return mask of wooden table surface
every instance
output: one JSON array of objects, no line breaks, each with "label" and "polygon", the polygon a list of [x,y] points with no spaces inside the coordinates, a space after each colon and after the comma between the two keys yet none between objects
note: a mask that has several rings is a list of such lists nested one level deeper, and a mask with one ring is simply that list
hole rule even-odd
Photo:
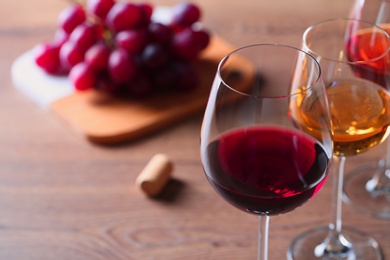
[{"label": "wooden table surface", "polygon": [[[56,27],[55,22],[60,11],[67,5],[67,1],[26,0],[0,0],[0,9],[0,132],[0,259],[73,259],[255,259],[257,252],[257,217],[235,210],[218,196],[206,181],[199,157],[199,134],[202,115],[196,115],[155,134],[132,143],[111,147],[95,145],[84,139],[59,121],[52,113],[38,106],[13,85],[10,70],[12,63],[18,56],[38,43],[51,38]],[[347,16],[351,1],[347,0],[249,0],[243,1],[197,0],[203,11],[203,21],[211,31],[237,46],[258,42],[284,43],[298,46],[304,29],[313,23],[326,18]],[[328,224],[332,183],[328,181],[323,189],[316,197],[300,208],[288,214],[271,218],[269,249],[270,259],[285,259],[286,251],[293,238],[308,228]],[[135,179],[153,155],[160,152],[168,154],[174,163],[173,178],[161,197],[154,199],[148,198],[135,186]],[[379,241],[386,259],[390,259],[390,222],[360,214],[344,203],[343,220],[345,225],[356,227],[370,234]],[[375,159],[375,151],[362,156],[351,158],[347,164],[347,170]],[[158,0],[150,2],[156,5],[173,5],[178,1]]]}]

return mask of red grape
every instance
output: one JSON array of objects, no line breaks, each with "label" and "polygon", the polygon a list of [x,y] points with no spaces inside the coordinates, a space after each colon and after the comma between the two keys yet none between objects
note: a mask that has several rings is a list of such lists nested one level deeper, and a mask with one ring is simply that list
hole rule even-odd
[{"label": "red grape", "polygon": [[113,0],[88,0],[86,10],[98,17],[103,21],[105,20],[108,13],[112,7],[115,3],[115,1]]},{"label": "red grape", "polygon": [[172,41],[171,50],[176,57],[182,59],[186,59],[190,60],[195,58],[198,54],[200,50],[198,43],[193,30],[190,28],[186,28],[186,29],[182,31],[175,34]]},{"label": "red grape", "polygon": [[111,79],[116,83],[125,83],[132,79],[136,74],[137,68],[136,63],[134,57],[125,50],[121,48],[119,48],[112,51],[109,58],[108,68]]},{"label": "red grape", "polygon": [[77,90],[86,90],[95,86],[96,80],[95,72],[89,67],[87,63],[83,62],[81,62],[74,66],[71,70],[69,74],[69,78],[70,80]]},{"label": "red grape", "polygon": [[140,53],[146,44],[146,34],[144,30],[136,29],[131,29],[129,30],[125,30],[120,32],[116,34],[115,38],[115,42],[117,47],[120,47],[132,53]]},{"label": "red grape", "polygon": [[75,28],[86,20],[86,14],[82,6],[78,5],[74,5],[68,7],[61,12],[58,19],[58,23],[61,29],[62,28],[66,33],[70,34]]},{"label": "red grape", "polygon": [[123,86],[112,81],[110,77],[107,75],[103,74],[102,76],[101,74],[97,80],[96,87],[97,90],[110,95],[114,96],[120,94],[123,89]]},{"label": "red grape", "polygon": [[69,40],[75,43],[79,49],[85,51],[94,44],[97,40],[97,33],[95,25],[84,23],[77,26],[70,35]]},{"label": "red grape", "polygon": [[85,54],[85,62],[92,68],[97,71],[101,71],[106,69],[108,65],[108,62],[111,50],[109,48],[104,42],[97,42],[89,48]]},{"label": "red grape", "polygon": [[60,28],[58,29],[57,29],[55,33],[53,42],[58,45],[61,46],[69,39],[69,34],[64,31],[64,30]]},{"label": "red grape", "polygon": [[59,56],[60,61],[63,67],[67,70],[69,70],[74,66],[79,63],[83,61],[84,57],[84,52],[78,48],[78,47],[75,43],[71,41],[68,41],[64,43],[60,49]]},{"label": "red grape", "polygon": [[154,22],[150,23],[148,28],[149,36],[151,40],[159,43],[166,44],[170,43],[171,40],[173,36],[173,32],[172,28],[166,25],[159,23]]},{"label": "red grape", "polygon": [[118,32],[136,27],[137,24],[141,22],[142,18],[142,14],[141,11],[135,4],[122,2],[117,2],[109,11],[106,18],[106,22],[109,28],[116,32]]},{"label": "red grape", "polygon": [[165,65],[169,58],[166,49],[160,44],[156,43],[152,43],[147,45],[143,51],[141,58],[142,61],[145,66],[150,69],[155,69],[160,68]]},{"label": "red grape", "polygon": [[182,92],[188,92],[194,89],[199,83],[199,77],[198,72],[194,65],[189,62],[185,62],[181,61],[183,62],[177,62],[174,64],[175,70],[177,74],[177,82],[176,86],[179,91]]},{"label": "red grape", "polygon": [[147,3],[140,3],[137,5],[141,12],[141,23],[138,25],[147,25],[150,23],[152,14],[153,14],[153,9],[152,5],[151,5]]},{"label": "red grape", "polygon": [[195,30],[193,31],[194,35],[193,35],[195,43],[196,42],[199,49],[200,50],[201,50],[205,49],[208,45],[210,41],[210,34],[206,31],[201,29],[199,30]]},{"label": "red grape", "polygon": [[174,25],[178,25],[184,27],[192,26],[191,25],[199,20],[201,15],[200,9],[194,4],[188,2],[184,2],[178,4],[173,7],[172,16],[172,22]]},{"label": "red grape", "polygon": [[58,45],[50,43],[43,43],[36,46],[33,51],[34,52],[35,62],[38,66],[48,73],[51,74],[57,74],[60,70],[61,64],[60,66],[59,53],[60,48]]}]

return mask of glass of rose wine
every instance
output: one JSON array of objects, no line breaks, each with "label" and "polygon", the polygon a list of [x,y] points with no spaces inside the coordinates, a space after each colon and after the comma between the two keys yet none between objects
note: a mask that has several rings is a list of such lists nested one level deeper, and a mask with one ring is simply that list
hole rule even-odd
[{"label": "glass of rose wine", "polygon": [[[324,86],[321,80],[321,71],[317,61],[310,55],[296,48],[284,45],[272,44],[258,44],[240,48],[225,56],[220,63],[216,73],[205,112],[201,130],[200,152],[205,174],[210,184],[221,197],[236,208],[259,217],[259,245],[258,259],[267,259],[268,231],[269,217],[291,211],[303,204],[316,194],[326,179],[330,162],[332,158],[332,138],[327,100]],[[312,120],[307,124],[301,123],[309,116]]]},{"label": "glass of rose wine", "polygon": [[[387,33],[382,29],[374,24],[352,19],[335,19],[320,22],[308,28],[303,35],[302,49],[317,58],[321,67],[328,97],[332,123],[334,147],[334,160],[332,165],[334,177],[334,188],[332,204],[331,220],[328,226],[316,227],[305,232],[296,238],[291,245],[288,254],[288,258],[300,260],[311,259],[382,259],[381,251],[377,241],[370,236],[356,229],[342,225],[342,195],[344,167],[347,158],[367,151],[385,141],[389,133],[390,117],[390,94],[377,81],[382,81],[384,75],[376,74],[371,76],[376,78],[375,82],[361,77],[357,71],[374,63],[378,63],[387,57],[390,44],[390,40]],[[363,47],[377,52],[371,56],[362,55],[352,61],[348,58]],[[366,41],[363,46],[361,41],[356,39],[355,35],[363,30],[368,30],[372,32],[372,38]]]},{"label": "glass of rose wine", "polygon": [[[390,145],[388,140],[380,148],[380,157],[375,164],[368,164],[352,170],[346,177],[344,181],[344,201],[361,212],[377,217],[390,219]],[[351,10],[350,17],[375,23],[390,34],[390,0],[355,0]],[[384,59],[373,63],[369,66],[355,66],[356,71],[361,77],[376,82],[384,88],[390,90],[390,53]],[[372,38],[372,33],[366,30],[360,32],[354,36],[356,42],[361,42],[362,46],[355,50],[350,56],[350,60],[356,60],[359,56],[364,55],[371,56],[376,54],[371,51],[379,51],[376,49],[368,49],[363,46],[367,40]]]}]

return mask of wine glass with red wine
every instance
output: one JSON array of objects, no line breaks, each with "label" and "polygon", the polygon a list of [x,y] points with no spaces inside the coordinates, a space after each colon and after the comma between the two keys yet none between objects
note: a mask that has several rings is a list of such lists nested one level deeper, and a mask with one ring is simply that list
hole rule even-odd
[{"label": "wine glass with red wine", "polygon": [[[361,74],[367,73],[366,69],[375,64],[381,64],[387,58],[390,42],[388,34],[381,28],[371,23],[353,19],[333,19],[320,22],[308,28],[303,35],[302,49],[314,56],[320,64],[328,98],[332,122],[334,149],[333,148],[334,158],[332,166],[334,177],[334,187],[331,217],[329,225],[308,230],[296,238],[291,245],[287,255],[289,259],[305,260],[324,259],[383,259],[378,242],[370,236],[356,229],[342,225],[342,195],[344,167],[347,158],[363,153],[385,141],[390,131],[390,93],[378,83],[384,80],[384,74],[371,73],[362,78]],[[362,55],[362,47],[377,51],[371,55]],[[370,31],[372,36],[368,39],[360,39],[361,32]],[[356,56],[352,61],[351,56]]]},{"label": "wine glass with red wine", "polygon": [[[232,52],[221,60],[212,87],[202,124],[200,149],[202,162],[206,176],[210,184],[221,197],[236,208],[259,217],[259,246],[258,259],[267,259],[268,229],[269,217],[291,211],[303,204],[315,195],[325,181],[332,156],[332,138],[326,92],[321,80],[321,71],[317,61],[311,56],[301,50],[286,45],[270,44],[259,44],[243,47]],[[307,118],[311,118],[310,124],[302,124]]]},{"label": "wine glass with red wine", "polygon": [[[389,141],[383,143],[380,148],[380,158],[373,164],[367,164],[352,170],[346,177],[344,181],[344,201],[359,211],[376,217],[390,219],[390,146]],[[385,30],[390,33],[390,0],[355,0],[351,10],[350,16],[354,18],[368,21],[376,24]],[[388,90],[390,89],[390,54],[384,59],[367,66],[356,67],[356,73],[366,79],[375,81],[381,86]],[[352,61],[362,55],[372,56],[379,50],[376,48],[365,48],[367,40],[372,39],[372,33],[366,30],[357,35],[355,41],[361,42],[362,46],[357,49],[350,57]]]}]

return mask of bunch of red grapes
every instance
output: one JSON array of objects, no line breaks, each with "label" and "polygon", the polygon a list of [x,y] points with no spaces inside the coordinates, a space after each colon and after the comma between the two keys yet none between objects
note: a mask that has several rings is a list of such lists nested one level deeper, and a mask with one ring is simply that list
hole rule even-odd
[{"label": "bunch of red grapes", "polygon": [[195,88],[198,84],[199,78],[195,63],[201,51],[206,48],[210,40],[210,35],[199,23],[201,12],[198,6],[187,1],[173,6],[169,23],[160,23],[152,20],[153,6],[147,3],[139,3],[121,2],[113,0],[88,0],[85,6],[74,4],[63,10],[58,17],[58,28],[53,40],[47,43],[39,44],[34,50],[35,63],[46,72],[52,75],[67,75],[77,90],[84,90],[93,88],[111,95],[128,95],[136,97],[149,96],[154,93],[169,91],[186,92]]}]

